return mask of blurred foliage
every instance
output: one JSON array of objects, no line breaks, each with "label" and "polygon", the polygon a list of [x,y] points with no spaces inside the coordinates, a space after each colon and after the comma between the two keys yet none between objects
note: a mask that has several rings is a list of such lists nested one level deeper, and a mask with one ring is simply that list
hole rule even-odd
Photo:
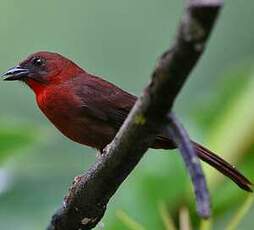
[{"label": "blurred foliage", "polygon": [[16,154],[21,149],[31,145],[35,142],[36,136],[36,130],[28,125],[15,125],[11,124],[7,125],[6,123],[9,123],[6,121],[0,121],[0,163],[4,161],[8,157],[12,154]]},{"label": "blurred foliage", "polygon": [[[39,50],[57,51],[71,58],[89,71],[101,75],[131,92],[138,94],[146,83],[157,58],[173,39],[179,18],[182,11],[183,1],[171,0],[113,1],[86,0],[68,1],[58,0],[52,1],[46,0],[41,3],[35,1],[1,0],[0,29],[1,50],[0,55],[0,70],[4,71],[32,52]],[[203,57],[192,74],[177,101],[175,110],[193,138],[204,144],[231,162],[235,163],[240,169],[254,181],[253,165],[254,159],[254,112],[252,100],[254,96],[253,45],[254,27],[250,26],[253,16],[254,1],[246,0],[244,4],[240,1],[227,1]],[[73,178],[91,165],[95,159],[95,150],[78,145],[66,139],[39,113],[30,90],[15,82],[0,82],[0,166],[11,183],[7,183],[8,189],[0,190],[0,229],[39,230],[45,228],[52,214],[60,204]],[[146,229],[162,229],[179,228],[179,215],[186,216],[183,207],[187,208],[193,229],[224,229],[229,226],[231,219],[238,219],[237,228],[241,230],[252,229],[254,209],[250,198],[231,182],[210,168],[204,165],[211,193],[213,206],[213,220],[202,223],[196,215],[192,190],[182,162],[176,151],[150,150],[112,199],[102,222],[106,230],[132,229],[136,226]],[[4,181],[0,170],[0,184]]]}]

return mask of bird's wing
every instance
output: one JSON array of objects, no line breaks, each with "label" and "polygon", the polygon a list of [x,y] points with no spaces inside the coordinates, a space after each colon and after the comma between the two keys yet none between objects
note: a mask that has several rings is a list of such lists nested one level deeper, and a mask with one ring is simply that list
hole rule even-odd
[{"label": "bird's wing", "polygon": [[82,81],[78,80],[84,84],[78,84],[78,96],[82,99],[82,103],[81,112],[88,116],[106,123],[118,130],[126,118],[129,112],[133,106],[137,98],[123,90],[112,84],[108,82],[93,76],[92,76],[87,79],[82,78]]}]

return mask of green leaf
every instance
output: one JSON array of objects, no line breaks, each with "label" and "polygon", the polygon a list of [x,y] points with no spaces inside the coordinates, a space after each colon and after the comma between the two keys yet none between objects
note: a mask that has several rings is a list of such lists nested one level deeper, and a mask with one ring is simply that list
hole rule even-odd
[{"label": "green leaf", "polygon": [[[243,72],[247,75],[241,74],[232,75],[235,77],[230,78],[233,86],[238,84],[238,87],[232,87],[231,97],[224,99],[224,94],[222,94],[221,101],[227,103],[218,110],[218,116],[216,113],[216,118],[213,125],[210,129],[207,138],[212,149],[233,164],[239,161],[247,152],[246,150],[253,144],[254,120],[253,100],[254,96],[254,69]],[[215,188],[220,181],[222,177],[209,167],[206,167],[205,169],[210,186]],[[225,88],[228,88],[227,83]]]},{"label": "green leaf", "polygon": [[161,218],[165,228],[165,230],[175,230],[177,229],[175,225],[172,217],[168,211],[165,202],[161,201],[158,203],[158,207]]},{"label": "green leaf", "polygon": [[226,228],[228,230],[232,230],[237,229],[237,228],[244,217],[245,217],[252,206],[254,201],[254,197],[251,193],[247,198],[246,200],[235,214],[233,218],[231,220]]},{"label": "green leaf", "polygon": [[123,223],[127,226],[129,230],[145,230],[145,228],[133,219],[126,213],[122,210],[118,210],[117,212],[117,216],[122,222]]}]

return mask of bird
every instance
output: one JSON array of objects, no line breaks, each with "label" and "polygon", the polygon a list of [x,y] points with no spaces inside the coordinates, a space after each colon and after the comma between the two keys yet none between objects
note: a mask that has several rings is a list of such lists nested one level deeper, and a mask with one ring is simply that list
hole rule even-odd
[{"label": "bird", "polygon": [[[71,60],[57,53],[45,51],[40,51],[30,55],[14,67],[3,73],[0,77],[7,81],[19,81],[23,82],[31,88],[35,95],[36,101],[39,108],[53,125],[64,135],[73,141],[77,143],[95,148],[101,151],[111,142],[138,98],[115,85],[99,77],[89,73]],[[192,141],[193,146],[196,153],[199,158],[210,165],[229,178],[245,191],[252,192],[252,183],[233,166],[229,163],[207,148],[196,142]],[[176,144],[170,139],[161,133],[155,139],[150,147],[158,149],[173,149],[177,148]]]}]

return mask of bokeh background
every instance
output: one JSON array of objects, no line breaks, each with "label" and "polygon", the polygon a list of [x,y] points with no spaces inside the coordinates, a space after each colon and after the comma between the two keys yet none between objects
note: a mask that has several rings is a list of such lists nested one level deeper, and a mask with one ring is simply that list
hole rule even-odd
[{"label": "bokeh background", "polygon": [[[102,76],[138,96],[147,83],[151,72],[160,54],[172,43],[183,8],[183,1],[173,0],[144,0],[136,1],[112,0],[38,1],[0,0],[0,72],[4,71],[31,53],[40,50],[56,51],[70,58],[89,71]],[[253,14],[254,4],[252,0],[243,1],[227,1],[212,35],[205,53],[190,77],[178,98],[174,109],[192,137],[220,154],[239,168],[254,181],[254,111],[253,107],[254,93],[254,39]],[[33,93],[20,82],[2,82],[0,84],[0,229],[38,230],[45,229],[53,213],[60,205],[73,177],[83,172],[95,161],[96,150],[81,146],[66,139],[45,119],[36,106]],[[181,159],[177,151],[150,150],[114,196],[102,221],[106,230],[131,229],[170,229],[170,217],[179,229],[183,223],[188,223],[188,212],[193,229],[224,229],[228,227],[247,230],[253,228],[254,207],[252,203],[252,197],[238,188],[230,181],[204,165],[213,203],[213,217],[211,222],[200,222],[195,212],[193,195],[190,182]]]}]

